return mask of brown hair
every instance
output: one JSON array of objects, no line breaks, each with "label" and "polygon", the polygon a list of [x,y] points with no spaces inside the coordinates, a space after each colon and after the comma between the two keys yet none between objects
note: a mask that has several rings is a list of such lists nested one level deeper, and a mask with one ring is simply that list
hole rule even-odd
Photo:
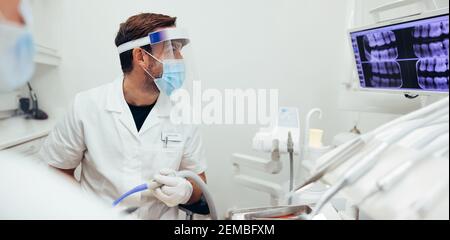
[{"label": "brown hair", "polygon": [[[124,23],[120,24],[120,28],[115,39],[115,44],[117,47],[127,42],[141,38],[145,37],[145,36],[159,28],[168,27],[172,27],[176,25],[176,17],[171,17],[166,15],[150,13],[143,13],[131,17]],[[122,70],[125,74],[131,72],[133,69],[133,59],[132,50],[130,50],[120,54],[120,58]],[[141,48],[151,52],[150,44]]]}]

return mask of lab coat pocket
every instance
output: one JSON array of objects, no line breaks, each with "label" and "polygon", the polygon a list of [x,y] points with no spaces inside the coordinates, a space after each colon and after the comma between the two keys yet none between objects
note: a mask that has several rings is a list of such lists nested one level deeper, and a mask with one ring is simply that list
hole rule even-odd
[{"label": "lab coat pocket", "polygon": [[162,146],[152,150],[152,154],[154,157],[152,160],[153,164],[152,169],[156,173],[163,169],[168,168],[176,170],[178,170],[181,163],[181,161],[183,150],[183,144],[180,143],[168,144],[168,147]]},{"label": "lab coat pocket", "polygon": [[161,161],[163,164],[164,168],[170,168],[176,170],[178,170],[181,163],[181,161],[183,150],[182,144],[172,144],[171,146],[165,147],[161,149]]}]

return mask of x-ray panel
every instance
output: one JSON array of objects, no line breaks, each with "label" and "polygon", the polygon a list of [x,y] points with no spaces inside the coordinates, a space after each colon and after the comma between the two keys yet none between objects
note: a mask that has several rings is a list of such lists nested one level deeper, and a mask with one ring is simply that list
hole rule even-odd
[{"label": "x-ray panel", "polygon": [[449,15],[442,15],[435,17],[359,31],[352,32],[351,37],[361,88],[372,89],[410,91],[445,92],[449,91]]}]

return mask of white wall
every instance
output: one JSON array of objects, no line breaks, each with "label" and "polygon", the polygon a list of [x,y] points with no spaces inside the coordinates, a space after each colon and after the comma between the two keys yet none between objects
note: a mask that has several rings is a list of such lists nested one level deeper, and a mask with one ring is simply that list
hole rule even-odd
[{"label": "white wall", "polygon": [[[159,12],[179,17],[179,24],[188,27],[193,41],[197,67],[204,88],[278,88],[280,92],[280,105],[300,107],[302,119],[310,108],[319,107],[324,110],[325,119],[312,125],[326,129],[326,140],[329,141],[333,135],[351,129],[356,118],[354,113],[343,112],[338,109],[339,90],[341,83],[347,81],[350,76],[350,58],[346,33],[351,5],[347,1],[323,0],[273,0],[269,1],[253,0],[224,0],[220,1],[200,0],[185,1],[181,0],[126,0],[62,0],[62,29],[61,53],[63,60],[60,72],[64,96],[69,100],[78,92],[112,81],[120,72],[119,61],[114,44],[114,38],[119,25],[129,16],[142,12]],[[260,126],[211,126],[204,128],[205,143],[208,153],[209,168],[208,173],[209,183],[222,214],[230,207],[243,207],[267,205],[269,201],[269,196],[232,184],[232,169],[229,159],[233,152],[251,153],[250,148],[251,137]],[[361,128],[366,131],[394,117],[375,114],[362,114],[361,119]],[[285,170],[280,177],[269,177],[279,182],[288,177]],[[363,2],[373,4],[373,0]]]}]

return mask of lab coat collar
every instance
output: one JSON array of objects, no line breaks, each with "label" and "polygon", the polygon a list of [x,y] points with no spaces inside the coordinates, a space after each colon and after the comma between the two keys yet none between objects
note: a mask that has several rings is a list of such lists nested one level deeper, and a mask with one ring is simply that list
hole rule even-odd
[{"label": "lab coat collar", "polygon": [[[113,82],[112,87],[109,91],[107,100],[106,105],[106,110],[112,112],[123,113],[128,108],[128,104],[126,103],[123,91],[123,85],[124,77],[120,76]],[[169,117],[172,106],[171,102],[169,97],[164,94],[160,94],[156,104],[152,111],[153,111],[160,117]]]},{"label": "lab coat collar", "polygon": [[163,94],[160,95],[154,107],[150,113],[140,131],[138,132],[130,109],[125,99],[123,91],[123,82],[125,78],[121,77],[113,83],[108,96],[106,108],[107,111],[112,112],[119,113],[118,120],[137,138],[139,138],[139,135],[144,134],[146,131],[159,124],[161,121],[169,119],[172,106],[170,98]]},{"label": "lab coat collar", "polygon": [[123,76],[120,76],[114,81],[108,91],[106,106],[106,110],[112,112],[122,113],[123,111],[123,104],[121,99],[124,99],[123,88]]}]

